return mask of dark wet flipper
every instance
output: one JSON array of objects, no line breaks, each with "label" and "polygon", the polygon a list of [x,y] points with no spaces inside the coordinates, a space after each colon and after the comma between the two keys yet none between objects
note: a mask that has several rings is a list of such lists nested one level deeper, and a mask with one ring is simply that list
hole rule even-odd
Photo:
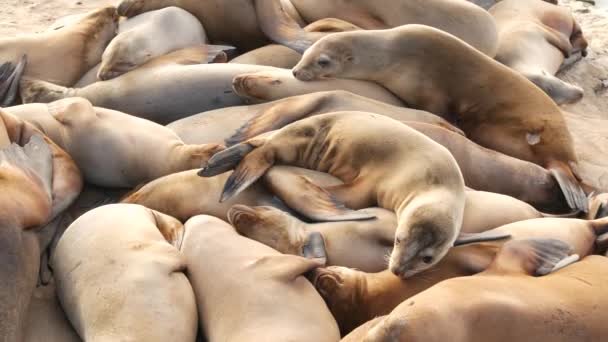
[{"label": "dark wet flipper", "polygon": [[511,234],[492,230],[480,233],[460,233],[457,239],[454,243],[454,247],[472,244],[478,243],[491,242],[499,241],[511,238]]},{"label": "dark wet flipper", "polygon": [[584,212],[589,212],[587,196],[578,181],[570,171],[561,167],[556,168],[550,167],[549,170],[558,183],[570,208],[580,210]]},{"label": "dark wet flipper", "polygon": [[358,211],[348,208],[341,202],[335,198],[332,194],[303,176],[287,172],[283,172],[273,169],[264,180],[267,185],[275,195],[279,197],[285,204],[298,213],[307,218],[313,221],[330,222],[349,221],[368,220],[376,217],[362,210]]},{"label": "dark wet flipper", "polygon": [[595,219],[599,219],[601,218],[608,217],[608,203],[601,203],[599,206],[599,207],[595,216]]},{"label": "dark wet flipper", "polygon": [[302,256],[312,259],[327,259],[327,255],[324,238],[319,232],[312,232],[308,234],[308,239],[304,245],[302,249]]},{"label": "dark wet flipper", "polygon": [[201,166],[203,168],[197,173],[201,177],[212,177],[234,169],[243,159],[249,153],[254,150],[254,147],[246,143],[236,145],[217,153],[211,157],[207,163]]},{"label": "dark wet flipper", "polygon": [[522,240],[513,240],[504,244],[496,256],[492,264],[486,272],[503,273],[523,273],[532,276],[543,276],[569,265],[578,260],[578,255],[572,253],[572,247],[568,244],[562,241],[554,239],[526,239]]},{"label": "dark wet flipper", "polygon": [[14,72],[15,68],[11,62],[7,62],[0,66],[0,100],[4,100],[5,97],[11,85],[10,77]]},{"label": "dark wet flipper", "polygon": [[265,174],[268,169],[273,165],[274,161],[264,155],[264,151],[261,149],[255,149],[244,157],[227,180],[224,187],[221,197],[220,202],[224,202],[234,197],[247,188]]},{"label": "dark wet flipper", "polygon": [[[0,97],[4,100],[0,103],[0,107],[6,107],[14,104],[17,97],[20,82],[25,70],[27,63],[27,56],[23,55],[14,70],[10,76],[7,80],[8,88],[5,90],[0,90]],[[1,87],[4,88],[4,83]]]}]

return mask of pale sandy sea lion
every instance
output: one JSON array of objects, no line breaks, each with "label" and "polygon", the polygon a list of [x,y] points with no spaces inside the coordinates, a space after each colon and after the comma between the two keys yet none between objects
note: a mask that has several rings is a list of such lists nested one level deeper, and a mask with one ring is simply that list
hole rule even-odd
[{"label": "pale sandy sea lion", "polygon": [[601,341],[608,330],[601,314],[608,305],[606,293],[608,259],[600,256],[589,256],[579,262],[542,277],[534,277],[548,272],[570,254],[568,245],[556,240],[532,239],[512,241],[504,245],[488,269],[478,275],[447,280],[405,301],[384,318],[363,326],[353,333],[357,338],[346,337],[343,341],[444,341],[469,342],[494,341],[498,342],[518,340],[525,341]]},{"label": "pale sandy sea lion", "polygon": [[383,85],[410,106],[448,118],[466,133],[467,137],[481,145],[521,159],[539,164],[551,171],[560,185],[570,207],[587,211],[587,199],[580,180],[576,175],[577,159],[574,150],[571,136],[559,107],[541,90],[520,74],[484,55],[450,34],[423,25],[406,25],[395,29],[370,31],[358,31],[337,33],[324,37],[307,50],[302,59],[293,71],[297,78],[304,81],[335,77],[373,81]]},{"label": "pale sandy sea lion", "polygon": [[576,21],[569,9],[540,0],[502,0],[489,10],[497,24],[499,36],[499,46],[495,59],[500,62],[521,73],[543,90],[558,104],[573,103],[579,101],[583,96],[582,88],[563,81],[554,76],[563,64],[564,59],[577,54],[581,57],[586,56],[587,41],[583,36],[580,26]]},{"label": "pale sandy sea lion", "polygon": [[69,227],[60,240],[52,259],[52,263],[60,302],[73,326],[83,340],[90,341],[130,340],[137,341],[195,341],[197,328],[196,304],[192,289],[184,273],[186,266],[184,258],[179,252],[185,228],[175,219],[138,205],[116,204],[101,207],[84,214]]},{"label": "pale sandy sea lion", "polygon": [[[97,75],[99,80],[107,80],[119,76],[144,64],[154,58],[180,49],[201,46],[207,43],[206,35],[203,27],[196,17],[184,10],[176,7],[169,7],[156,11],[150,12],[128,19],[125,24],[121,23],[121,29],[119,33],[109,44],[103,53],[100,68]],[[135,22],[129,25],[131,21]]]},{"label": "pale sandy sea lion", "polygon": [[286,126],[272,135],[249,140],[216,154],[199,174],[203,176],[212,176],[234,168],[234,173],[228,178],[221,200],[227,200],[249,186],[266,172],[274,164],[294,165],[328,173],[342,180],[344,184],[325,189],[351,209],[360,209],[376,205],[396,212],[399,221],[390,266],[394,273],[407,277],[429,268],[442,258],[456,239],[461,226],[465,200],[463,179],[456,162],[448,151],[420,133],[392,119],[375,114],[359,112],[343,112],[326,114],[304,119]]},{"label": "pale sandy sea lion", "polygon": [[188,264],[188,276],[196,295],[201,326],[208,341],[229,341],[233,342],[248,341],[303,341],[338,341],[340,337],[337,325],[322,299],[303,274],[323,264],[324,260],[318,255],[310,256],[315,258],[307,259],[302,257],[282,254],[264,245],[241,236],[229,224],[216,218],[208,216],[197,216],[187,221],[185,228],[185,234],[181,250]]},{"label": "pale sandy sea lion", "polygon": [[[43,80],[64,86],[70,86],[76,83],[80,77],[101,60],[101,56],[106,46],[116,34],[118,16],[114,7],[106,7],[91,12],[81,18],[75,23],[63,29],[43,33],[27,35],[11,38],[0,38],[0,61],[17,63],[23,56],[27,56],[27,67],[21,61],[20,66],[24,67],[22,71],[16,70],[9,79],[0,72],[0,90],[7,86],[12,85],[6,92],[0,91],[0,97],[13,98],[17,90],[16,85],[22,76]],[[3,106],[11,105],[13,103],[6,101]],[[62,67],[56,67],[59,61]]]},{"label": "pale sandy sea lion", "polygon": [[[17,116],[34,125],[70,154],[82,172],[87,181],[96,185],[110,187],[132,187],[168,174],[195,168],[223,147],[217,144],[197,145],[186,145],[169,129],[149,121],[115,111],[94,107],[87,100],[79,98],[70,98],[47,105],[43,104],[25,105],[9,109]],[[105,152],[100,154],[100,148]]]},{"label": "pale sandy sea lion", "polygon": [[[471,275],[482,271],[488,267],[495,256],[500,243],[492,243],[453,248],[443,261],[438,264],[436,268],[404,281],[387,271],[376,273],[367,273],[343,267],[331,267],[317,271],[315,284],[328,304],[339,324],[342,332],[346,333],[375,317],[387,314],[404,301],[446,279]],[[575,253],[583,257],[592,253],[596,237],[608,231],[608,219],[589,221],[570,219],[534,219],[506,225],[492,231],[507,233],[514,239],[543,238],[553,238],[572,244]]]}]

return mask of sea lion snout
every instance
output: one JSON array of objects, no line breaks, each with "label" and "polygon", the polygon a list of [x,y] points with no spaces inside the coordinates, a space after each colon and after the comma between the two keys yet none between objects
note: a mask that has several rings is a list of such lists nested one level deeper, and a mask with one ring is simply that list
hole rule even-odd
[{"label": "sea lion snout", "polygon": [[294,68],[292,72],[295,78],[301,81],[310,81],[314,79],[314,74],[309,71],[302,69],[298,68]]}]

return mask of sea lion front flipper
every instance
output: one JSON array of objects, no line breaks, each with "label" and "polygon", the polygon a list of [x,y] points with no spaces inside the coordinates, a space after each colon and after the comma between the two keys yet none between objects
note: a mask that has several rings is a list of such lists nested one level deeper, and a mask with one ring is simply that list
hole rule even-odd
[{"label": "sea lion front flipper", "polygon": [[247,155],[256,148],[246,143],[242,143],[226,149],[215,154],[208,160],[206,164],[200,166],[203,168],[196,174],[201,177],[212,177],[234,169],[243,159]]},{"label": "sea lion front flipper", "polygon": [[234,197],[247,188],[265,174],[268,169],[271,168],[274,163],[274,157],[271,151],[266,150],[263,147],[254,149],[243,158],[233,172],[226,181],[220,200],[220,204]]},{"label": "sea lion front flipper", "polygon": [[23,55],[18,63],[14,69],[9,66],[9,70],[13,70],[12,71],[5,79],[4,75],[0,75],[0,98],[3,101],[0,103],[0,107],[7,107],[13,104],[17,96],[17,92],[19,88],[20,81],[24,73],[25,68],[27,64],[27,55]]},{"label": "sea lion front flipper", "polygon": [[255,3],[257,17],[261,29],[270,40],[288,47],[302,54],[308,48],[317,40],[324,35],[321,35],[304,31],[300,26],[285,10],[279,0],[256,0]]},{"label": "sea lion front flipper", "polygon": [[257,269],[262,270],[272,276],[287,281],[292,281],[308,272],[317,268],[325,266],[326,262],[326,258],[308,258],[287,254],[277,254],[262,256],[251,265]]},{"label": "sea lion front flipper", "polygon": [[548,169],[559,185],[570,208],[580,210],[584,212],[589,212],[587,196],[576,178],[570,169],[564,166],[560,163],[553,163],[549,165]]},{"label": "sea lion front flipper", "polygon": [[490,267],[484,272],[493,273],[523,273],[532,276],[543,276],[562,268],[578,260],[578,255],[572,255],[572,250],[571,246],[562,241],[554,239],[526,239],[522,240],[513,240],[508,242],[503,245]]},{"label": "sea lion front flipper", "polygon": [[597,212],[595,216],[595,219],[599,219],[601,218],[608,217],[608,203],[604,202],[599,205]]},{"label": "sea lion front flipper", "polygon": [[306,242],[302,248],[302,256],[311,259],[327,259],[327,254],[324,239],[320,232],[311,232],[308,237]]},{"label": "sea lion front flipper", "polygon": [[511,238],[511,234],[492,230],[480,233],[460,233],[457,239],[454,243],[454,247],[460,246],[477,243],[492,242]]},{"label": "sea lion front flipper", "polygon": [[11,145],[9,148],[0,152],[0,160],[6,160],[12,163],[13,165],[18,166],[28,173],[36,176],[41,182],[46,193],[51,199],[52,195],[52,185],[53,165],[52,152],[49,146],[44,140],[42,136],[38,134],[34,134],[25,146],[21,147],[16,144]]},{"label": "sea lion front flipper", "polygon": [[331,222],[344,221],[366,220],[375,218],[375,216],[361,211],[356,211],[346,207],[343,203],[338,200],[329,192],[314,183],[307,178],[303,176],[279,170],[273,168],[264,179],[265,183],[271,190],[276,195],[288,206],[295,211],[313,221]]}]

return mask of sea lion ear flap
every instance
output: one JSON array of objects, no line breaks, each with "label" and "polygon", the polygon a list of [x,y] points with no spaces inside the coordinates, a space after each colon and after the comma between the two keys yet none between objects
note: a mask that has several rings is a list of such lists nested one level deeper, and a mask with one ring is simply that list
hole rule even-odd
[{"label": "sea lion ear flap", "polygon": [[511,238],[511,234],[492,230],[484,232],[480,233],[460,233],[457,239],[454,243],[454,247],[478,243],[492,242],[499,241]]},{"label": "sea lion ear flap", "polygon": [[362,211],[356,211],[348,208],[330,193],[303,176],[292,173],[287,169],[277,168],[273,168],[268,171],[264,178],[266,185],[289,207],[303,216],[313,221],[330,222],[349,221],[375,219],[375,216]]},{"label": "sea lion ear flap", "polygon": [[263,256],[255,262],[255,267],[262,269],[274,278],[278,278],[287,281],[292,281],[308,272],[320,267],[326,266],[326,258],[307,258],[299,256],[286,254],[280,254],[278,255],[271,255]]},{"label": "sea lion ear flap", "polygon": [[579,260],[579,256],[575,254],[571,255],[572,250],[571,246],[562,241],[554,239],[526,239],[524,240],[515,240],[505,243],[486,272],[495,273],[521,273],[532,276],[542,276],[554,272]]}]

